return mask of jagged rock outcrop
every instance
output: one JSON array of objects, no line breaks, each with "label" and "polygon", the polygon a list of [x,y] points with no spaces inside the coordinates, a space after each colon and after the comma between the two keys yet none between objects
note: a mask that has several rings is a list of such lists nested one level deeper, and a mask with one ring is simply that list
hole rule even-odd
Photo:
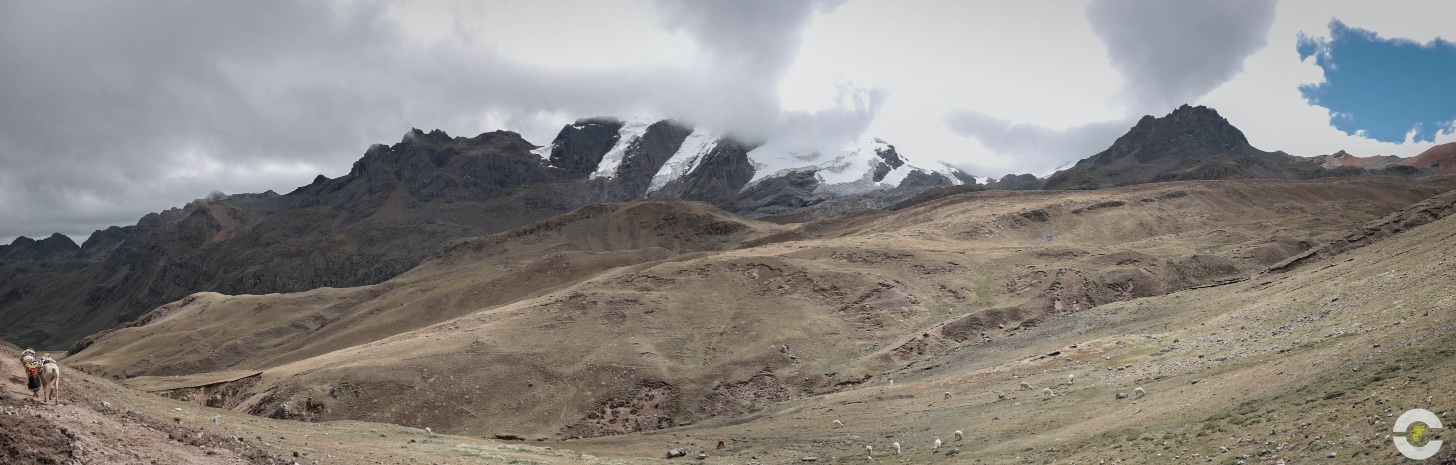
[{"label": "jagged rock outcrop", "polygon": [[583,177],[596,170],[603,157],[618,141],[623,122],[615,118],[604,117],[580,119],[575,124],[564,127],[558,134],[552,144],[549,157],[550,166],[565,170],[571,178]]},{"label": "jagged rock outcrop", "polygon": [[1027,173],[1018,175],[1012,174],[1008,174],[997,180],[993,180],[987,184],[987,188],[994,190],[1037,190],[1043,187],[1044,181],[1031,174]]},{"label": "jagged rock outcrop", "polygon": [[9,245],[0,245],[0,262],[15,260],[48,260],[73,256],[81,250],[68,236],[56,233],[44,239],[36,240],[22,236],[17,238]]},{"label": "jagged rock outcrop", "polygon": [[[973,186],[958,183],[945,173],[935,172],[912,171],[906,175],[899,185],[893,188],[873,190],[855,195],[835,195],[821,192],[808,197],[779,197],[781,203],[770,203],[751,209],[748,203],[735,203],[730,206],[741,209],[733,211],[750,217],[779,222],[802,222],[817,218],[824,218],[858,211],[889,208],[906,201],[919,194],[942,188]],[[786,208],[795,203],[803,203],[802,207]]]},{"label": "jagged rock outcrop", "polygon": [[790,171],[781,175],[767,178],[744,189],[735,200],[725,208],[730,211],[752,217],[765,217],[790,214],[805,208],[828,200],[828,195],[815,195],[815,189],[820,185],[814,168]]},{"label": "jagged rock outcrop", "polygon": [[872,180],[876,182],[882,181],[891,171],[904,165],[904,162],[896,151],[893,145],[885,144],[885,148],[875,148],[875,154],[884,162],[874,168]]}]

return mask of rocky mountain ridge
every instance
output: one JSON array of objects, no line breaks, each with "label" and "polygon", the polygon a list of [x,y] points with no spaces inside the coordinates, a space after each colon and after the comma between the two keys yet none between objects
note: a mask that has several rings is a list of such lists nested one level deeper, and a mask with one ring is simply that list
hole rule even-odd
[{"label": "rocky mountain ridge", "polygon": [[624,121],[613,118],[586,118],[565,126],[548,146],[536,146],[512,131],[495,131],[468,138],[412,129],[396,145],[372,145],[346,175],[332,179],[322,176],[288,193],[211,195],[182,207],[143,216],[136,225],[97,231],[80,246],[61,234],[39,241],[22,237],[0,248],[0,338],[23,344],[56,347],[131,320],[152,309],[200,290],[244,295],[295,292],[324,287],[350,287],[382,282],[408,270],[449,241],[494,233],[553,217],[591,203],[666,198],[707,202],[747,216],[803,220],[858,208],[882,208],[932,188],[960,184],[970,177],[952,170],[929,171],[912,166],[888,144],[876,143],[874,153],[847,152],[836,157],[799,156],[797,170],[764,174],[783,165],[751,154],[759,146],[671,121]]},{"label": "rocky mountain ridge", "polygon": [[[566,215],[488,236],[454,242],[411,271],[378,285],[274,295],[193,294],[99,338],[67,360],[74,368],[155,390],[175,390],[178,377],[232,383],[211,375],[263,373],[210,406],[307,421],[368,420],[436,428],[451,433],[561,439],[640,433],[741,415],[792,399],[862,390],[873,396],[892,379],[896,388],[929,370],[959,389],[942,362],[963,355],[971,363],[1019,344],[1040,344],[1038,333],[1066,338],[1043,363],[1065,368],[1068,345],[1099,347],[1074,328],[1103,306],[1182,296],[1188,290],[1258,285],[1247,277],[1408,205],[1451,190],[1453,178],[1404,179],[1365,177],[1296,181],[1237,180],[1166,183],[1090,191],[968,192],[922,200],[903,209],[860,212],[795,226],[752,221],[699,202],[656,200],[586,206]],[[920,389],[916,404],[941,401],[941,388]],[[1122,347],[1106,340],[1102,350],[1077,356],[1101,365],[1103,352]],[[1001,371],[995,382],[1014,387],[1009,371]],[[1175,304],[1157,314],[1186,312]],[[415,388],[429,383],[431,396]]]},{"label": "rocky mountain ridge", "polygon": [[160,305],[197,291],[260,294],[379,283],[403,272],[449,241],[497,232],[555,216],[592,203],[664,198],[707,202],[732,213],[778,222],[798,222],[869,209],[888,208],[936,188],[1012,190],[1045,189],[1091,189],[1162,181],[1243,178],[1299,179],[1373,175],[1420,176],[1456,170],[1456,144],[1441,145],[1408,160],[1364,159],[1343,153],[1307,159],[1253,148],[1241,132],[1211,108],[1184,106],[1161,118],[1146,116],[1109,148],[1043,180],[1031,175],[1010,175],[979,185],[971,175],[944,164],[919,165],[883,140],[865,140],[836,151],[804,153],[770,143],[749,142],[673,120],[623,120],[607,117],[585,118],[563,127],[550,144],[538,147],[514,132],[496,131],[470,138],[452,137],[442,131],[410,130],[398,144],[371,146],[346,175],[332,179],[323,176],[286,194],[211,195],[180,208],[146,215],[136,225],[99,230],[79,246],[63,235],[0,246],[0,337],[27,344],[59,346],[130,320]]},{"label": "rocky mountain ridge", "polygon": [[1118,138],[1109,148],[1047,178],[1041,188],[1050,189],[1094,189],[1164,181],[1250,178],[1263,179],[1298,179],[1374,175],[1414,177],[1439,173],[1432,163],[1394,157],[1355,157],[1343,152],[1315,157],[1298,157],[1279,151],[1269,152],[1253,147],[1241,131],[1210,107],[1184,105],[1163,117],[1145,116],[1124,135]]}]

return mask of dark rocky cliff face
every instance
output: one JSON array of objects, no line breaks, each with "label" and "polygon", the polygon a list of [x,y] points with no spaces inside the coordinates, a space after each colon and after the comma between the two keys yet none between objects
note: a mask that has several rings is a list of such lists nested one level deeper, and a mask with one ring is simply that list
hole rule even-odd
[{"label": "dark rocky cliff face", "polygon": [[1008,174],[1004,176],[999,180],[992,180],[987,187],[993,190],[1036,190],[1042,188],[1044,181],[1028,173],[1018,175]]},{"label": "dark rocky cliff face", "polygon": [[826,201],[829,197],[813,193],[819,184],[815,169],[794,170],[785,174],[764,179],[743,190],[736,199],[724,208],[730,211],[752,217],[762,217],[792,214],[810,206]]},{"label": "dark rocky cliff face", "polygon": [[882,181],[888,173],[894,169],[904,165],[904,161],[897,153],[893,145],[887,145],[887,148],[881,149],[876,148],[876,154],[883,162],[883,164],[877,165],[873,173],[872,180],[876,182]]},{"label": "dark rocky cliff face", "polygon": [[578,120],[575,124],[564,127],[558,134],[553,142],[550,157],[550,165],[565,170],[570,177],[575,178],[585,177],[596,169],[603,157],[617,143],[623,122],[615,118],[598,117]]},{"label": "dark rocky cliff face", "polygon": [[663,197],[702,201],[719,205],[725,205],[738,197],[740,191],[753,177],[755,170],[747,155],[754,147],[729,139],[725,138],[719,140],[713,148],[709,150],[691,171],[680,178],[671,181],[655,192],[649,193],[649,197]]},{"label": "dark rocky cliff face", "polygon": [[944,174],[911,171],[900,184],[893,188],[874,190],[855,195],[845,196],[816,192],[819,182],[813,169],[791,171],[763,179],[744,189],[734,201],[724,206],[724,209],[746,216],[779,223],[802,222],[862,210],[888,208],[926,192],[955,185],[956,181]]},{"label": "dark rocky cliff face", "polygon": [[650,125],[642,137],[635,141],[626,149],[622,162],[617,169],[616,176],[606,182],[604,200],[613,202],[635,200],[645,196],[654,176],[662,167],[679,149],[686,138],[692,133],[692,129],[681,123],[671,120],[664,120]]}]

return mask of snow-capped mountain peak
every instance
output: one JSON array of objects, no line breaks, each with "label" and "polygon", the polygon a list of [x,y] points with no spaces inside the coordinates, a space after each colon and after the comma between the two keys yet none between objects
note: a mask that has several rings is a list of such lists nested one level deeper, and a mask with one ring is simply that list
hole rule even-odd
[{"label": "snow-capped mountain peak", "polygon": [[818,191],[836,194],[855,194],[871,190],[897,187],[911,172],[938,173],[944,175],[953,186],[963,183],[955,168],[940,163],[934,168],[928,169],[913,165],[895,150],[894,146],[878,138],[861,140],[849,146],[829,153],[814,151],[807,152],[784,150],[770,143],[752,151],[748,155],[757,170],[751,183],[793,171],[813,169],[819,182]]}]

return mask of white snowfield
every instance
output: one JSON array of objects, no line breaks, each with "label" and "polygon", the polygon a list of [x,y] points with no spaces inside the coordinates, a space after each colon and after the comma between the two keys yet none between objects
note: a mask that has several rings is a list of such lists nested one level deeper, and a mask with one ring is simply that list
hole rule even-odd
[{"label": "white snowfield", "polygon": [[783,150],[770,143],[748,153],[749,158],[756,168],[755,174],[749,186],[769,177],[781,175],[791,171],[816,168],[816,177],[820,183],[816,191],[838,194],[856,194],[873,190],[897,187],[912,171],[944,174],[955,185],[963,184],[961,180],[953,175],[954,169],[939,162],[935,168],[928,169],[913,165],[902,153],[900,157],[904,164],[891,170],[879,182],[873,179],[876,168],[886,164],[878,152],[888,150],[891,145],[870,139],[865,139],[832,155],[826,155],[820,152],[800,152]]},{"label": "white snowfield", "polygon": [[541,157],[542,159],[547,161],[549,166],[549,161],[551,153],[556,144],[552,143],[537,148],[532,150],[531,152]]},{"label": "white snowfield", "polygon": [[605,178],[610,179],[616,177],[626,151],[646,133],[647,129],[654,121],[638,118],[625,123],[619,131],[619,138],[613,147],[605,154],[596,171],[590,175],[589,179]]},{"label": "white snowfield", "polygon": [[[879,182],[873,179],[876,169],[887,165],[878,153],[891,149],[889,144],[871,139],[864,139],[842,149],[830,151],[807,151],[787,149],[770,141],[746,154],[756,171],[746,188],[766,179],[799,170],[814,169],[819,185],[816,192],[844,195],[897,187],[912,171],[943,174],[954,185],[964,184],[956,174],[960,171],[942,162],[933,162],[927,167],[914,165],[901,153],[902,166],[890,170]],[[700,165],[707,154],[717,146],[722,134],[703,128],[696,128],[652,178],[647,194],[654,194],[671,182],[690,173]],[[615,179],[628,150],[642,138],[655,120],[646,118],[635,118],[623,124],[619,132],[619,139],[605,155],[590,178]],[[549,159],[553,144],[532,151],[545,159]]]},{"label": "white snowfield", "polygon": [[928,171],[941,174],[950,179],[953,184],[951,185],[963,185],[965,182],[955,175],[958,173],[965,174],[962,171],[944,162],[935,162],[936,168],[927,168]]},{"label": "white snowfield", "polygon": [[719,136],[713,132],[699,129],[695,129],[684,141],[677,152],[667,160],[653,178],[648,191],[649,195],[661,189],[670,182],[690,173],[717,144]]}]

